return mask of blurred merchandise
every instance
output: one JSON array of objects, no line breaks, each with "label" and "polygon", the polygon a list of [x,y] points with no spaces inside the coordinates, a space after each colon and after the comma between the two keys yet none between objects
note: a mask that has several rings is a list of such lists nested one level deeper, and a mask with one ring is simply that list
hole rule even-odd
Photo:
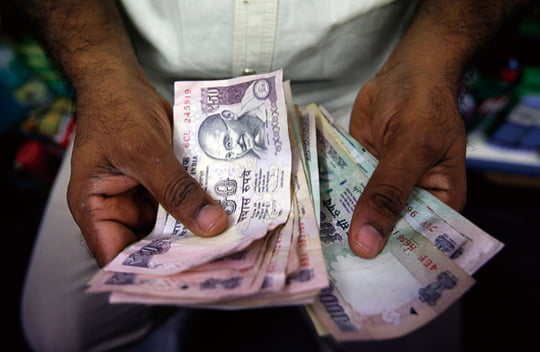
[{"label": "blurred merchandise", "polygon": [[518,60],[514,57],[509,57],[503,66],[497,70],[497,74],[493,76],[488,72],[476,73],[470,81],[468,91],[465,98],[475,103],[468,103],[469,110],[462,109],[462,113],[467,127],[469,131],[477,127],[479,123],[498,114],[506,108],[513,98],[515,86],[521,77],[521,66]]},{"label": "blurred merchandise", "polygon": [[534,49],[540,44],[540,7],[536,6],[513,30],[509,30],[481,55],[476,60],[471,78],[467,80],[466,91],[461,95],[460,108],[468,132],[467,167],[488,172],[494,172],[511,176],[540,177],[540,52]]},{"label": "blurred merchandise", "polygon": [[526,150],[540,150],[540,95],[526,95],[521,97],[518,103],[511,108],[507,114],[505,114],[498,124],[488,130],[488,143],[504,147]]},{"label": "blurred merchandise", "polygon": [[9,151],[2,154],[2,174],[4,181],[21,185],[17,180],[25,180],[25,182],[34,182],[41,187],[48,188],[53,181],[64,153],[70,142],[75,128],[74,103],[70,88],[50,62],[40,45],[30,37],[26,36],[16,39],[0,35],[0,133],[4,141],[11,141],[11,145],[4,147]]},{"label": "blurred merchandise", "polygon": [[53,182],[61,160],[55,156],[55,152],[51,152],[51,148],[52,146],[37,140],[29,140],[20,146],[16,153],[13,166],[16,172],[25,178],[44,185],[49,185]]},{"label": "blurred merchandise", "polygon": [[0,131],[6,130],[12,127],[26,116],[28,109],[24,102],[19,100],[20,94],[17,96],[17,91],[31,78],[31,72],[18,61],[12,48],[5,42],[0,39],[0,100],[2,104],[0,123]]},{"label": "blurred merchandise", "polygon": [[49,89],[56,95],[66,96],[70,95],[68,86],[61,76],[58,71],[52,68],[46,54],[40,45],[30,37],[26,36],[21,40],[14,43],[13,48],[23,64],[25,64],[33,73],[37,77],[46,84]]},{"label": "blurred merchandise", "polygon": [[73,116],[73,100],[65,96],[61,96],[54,99],[49,106],[37,109],[31,112],[25,120],[21,124],[21,130],[26,133],[33,134],[38,138],[43,137],[52,141],[63,149],[67,148],[75,126],[75,122]]}]

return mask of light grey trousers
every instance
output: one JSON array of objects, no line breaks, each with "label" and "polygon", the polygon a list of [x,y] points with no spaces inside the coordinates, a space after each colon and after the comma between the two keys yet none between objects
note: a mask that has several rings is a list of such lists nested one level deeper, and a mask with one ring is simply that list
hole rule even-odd
[{"label": "light grey trousers", "polygon": [[68,209],[66,198],[67,184],[69,179],[71,154],[68,150],[51,193],[34,247],[25,282],[22,301],[22,319],[24,331],[29,344],[35,351],[58,351],[110,350],[142,336],[149,330],[151,323],[149,307],[140,305],[109,305],[105,294],[85,293],[86,283],[99,269],[86,246],[81,234]]}]

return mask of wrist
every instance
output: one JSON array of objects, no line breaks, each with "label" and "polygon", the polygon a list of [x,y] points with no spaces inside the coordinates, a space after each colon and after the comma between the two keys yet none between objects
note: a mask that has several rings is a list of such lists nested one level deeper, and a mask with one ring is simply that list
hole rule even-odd
[{"label": "wrist", "polygon": [[406,33],[388,60],[390,65],[399,65],[406,61],[407,65],[421,71],[422,75],[441,76],[438,78],[457,90],[464,73],[476,54],[499,32],[504,21],[513,16],[525,0],[517,0],[513,2],[506,2],[502,0],[457,0],[450,2],[443,0],[424,0],[419,7],[414,20]]},{"label": "wrist", "polygon": [[69,44],[71,50],[64,50],[55,55],[66,75],[76,92],[78,94],[84,91],[94,89],[96,85],[109,85],[114,86],[129,78],[139,78],[142,80],[145,75],[141,67],[130,43],[128,37],[123,28],[116,31],[109,31],[101,33],[94,38],[89,40],[82,38]]},{"label": "wrist", "polygon": [[67,75],[77,96],[90,95],[98,91],[109,94],[115,94],[127,88],[143,84],[150,85],[143,70],[135,59],[117,56],[110,53],[92,53],[92,51],[88,51],[88,55],[81,55],[77,59],[73,59],[67,67],[65,65]]},{"label": "wrist", "polygon": [[88,89],[100,82],[111,80],[115,77],[144,76],[135,54],[114,0],[87,1],[59,0],[48,2],[37,0],[24,0],[22,8],[29,20],[33,22],[38,29],[38,33],[53,57],[58,64],[77,93]]},{"label": "wrist", "polygon": [[383,72],[394,67],[404,65],[420,79],[427,79],[438,85],[443,84],[453,90],[457,91],[463,75],[468,65],[474,54],[473,45],[466,39],[460,39],[460,37],[442,33],[433,25],[429,19],[417,20],[407,32],[394,50],[381,70]]}]

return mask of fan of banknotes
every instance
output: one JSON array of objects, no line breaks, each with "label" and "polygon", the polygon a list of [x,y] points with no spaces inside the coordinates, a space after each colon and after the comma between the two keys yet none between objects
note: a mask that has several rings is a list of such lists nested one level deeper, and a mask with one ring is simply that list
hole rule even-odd
[{"label": "fan of banknotes", "polygon": [[225,210],[229,216],[229,227],[223,234],[212,238],[197,237],[160,207],[154,229],[147,237],[125,249],[89,282],[88,292],[110,292],[110,303],[162,304],[222,309],[231,309],[291,305],[305,306],[319,332],[332,335],[338,341],[382,339],[404,335],[429,322],[464,294],[475,283],[471,275],[500,250],[503,245],[423,189],[415,188],[382,253],[374,259],[364,259],[355,255],[349,247],[347,237],[355,205],[378,161],[340,126],[323,107],[312,104],[300,110],[293,102],[289,82],[283,82],[281,71],[217,81],[175,82],[174,111],[174,152],[183,166]]}]

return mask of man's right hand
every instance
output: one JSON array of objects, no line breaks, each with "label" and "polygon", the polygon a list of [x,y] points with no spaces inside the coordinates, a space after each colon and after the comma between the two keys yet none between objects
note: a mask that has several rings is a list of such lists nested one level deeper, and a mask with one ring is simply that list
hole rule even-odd
[{"label": "man's right hand", "polygon": [[167,211],[196,234],[202,236],[213,236],[222,232],[227,226],[227,215],[185,170],[172,152],[172,112],[169,104],[144,77],[115,71],[108,78],[77,92],[77,127],[71,164],[72,168],[68,192],[68,203],[75,220],[79,226],[90,249],[99,265],[103,266],[115,257],[123,248],[144,236],[151,230],[155,220],[157,203],[162,204]]},{"label": "man's right hand", "polygon": [[50,53],[61,67],[76,93],[76,105],[77,126],[72,157],[71,177],[67,196],[70,209],[100,267],[105,265],[127,246],[148,233],[153,228],[158,202],[173,216],[197,235],[210,236],[219,234],[227,227],[228,219],[222,208],[215,203],[187,173],[177,160],[172,150],[172,115],[170,106],[148,81],[138,61],[115,0],[90,1],[80,0],[57,0],[53,1],[25,0],[11,5],[20,9],[39,31]]}]

